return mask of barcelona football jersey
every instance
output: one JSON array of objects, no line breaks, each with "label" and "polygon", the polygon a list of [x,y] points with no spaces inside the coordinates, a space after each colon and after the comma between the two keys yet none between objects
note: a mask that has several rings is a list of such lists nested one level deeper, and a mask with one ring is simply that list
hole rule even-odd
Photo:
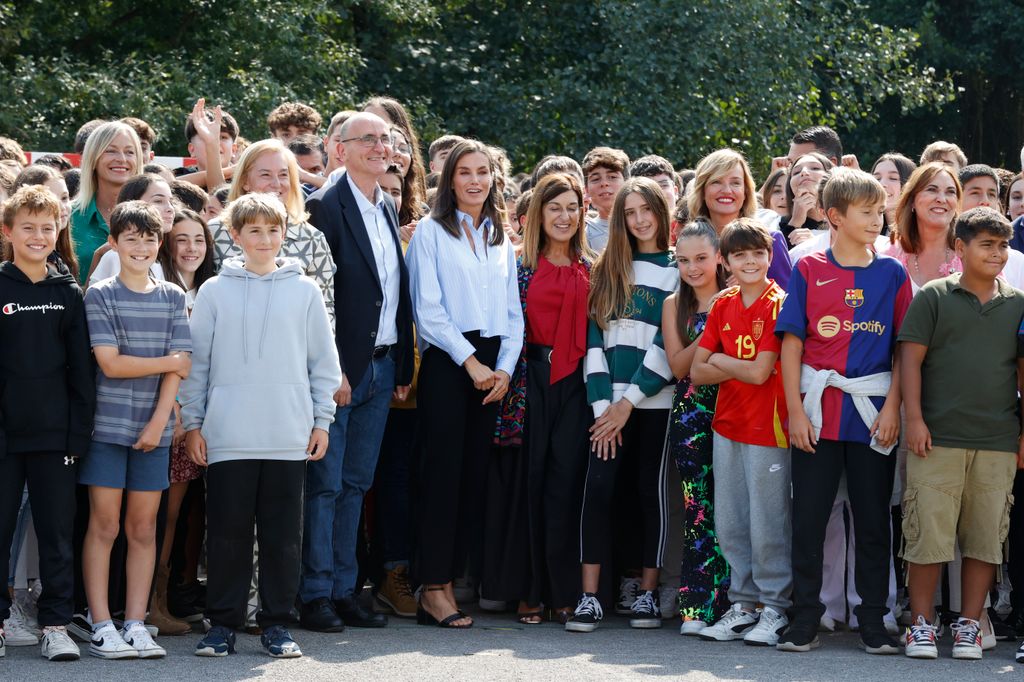
[{"label": "barcelona football jersey", "polygon": [[[749,307],[745,308],[739,288],[726,291],[711,307],[699,346],[713,353],[722,353],[742,360],[753,361],[761,351],[779,353],[782,344],[775,334],[776,321],[785,293],[773,280]],[[788,448],[788,433],[785,429],[786,408],[778,359],[773,372],[763,385],[748,384],[732,378],[721,383],[712,427],[714,431],[733,441],[754,445]]]},{"label": "barcelona football jersey", "polygon": [[[838,264],[830,249],[803,257],[794,268],[787,295],[774,331],[780,338],[788,332],[804,340],[803,363],[815,369],[834,370],[849,379],[892,370],[893,353],[899,329],[913,296],[910,279],[903,265],[893,258],[879,254],[867,267],[845,267]],[[822,397],[822,428],[820,439],[870,443],[869,429],[856,411],[851,396],[834,387],[827,387]],[[877,409],[881,409],[885,397],[871,397]]]}]

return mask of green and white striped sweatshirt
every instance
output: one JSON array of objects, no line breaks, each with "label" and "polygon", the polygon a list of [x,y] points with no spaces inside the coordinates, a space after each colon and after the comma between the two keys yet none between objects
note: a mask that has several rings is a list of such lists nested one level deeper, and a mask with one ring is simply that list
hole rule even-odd
[{"label": "green and white striped sweatshirt", "polygon": [[593,320],[588,322],[587,349],[584,365],[588,402],[593,406],[595,418],[600,417],[612,402],[624,397],[638,409],[671,409],[674,378],[666,357],[661,329],[662,308],[664,300],[679,288],[679,273],[671,251],[648,254],[633,253],[633,293],[625,314],[620,318],[613,318],[605,331]]}]

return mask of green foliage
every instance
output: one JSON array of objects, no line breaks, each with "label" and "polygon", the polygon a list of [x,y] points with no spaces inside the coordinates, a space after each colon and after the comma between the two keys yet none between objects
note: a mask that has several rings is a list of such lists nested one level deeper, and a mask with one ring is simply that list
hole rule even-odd
[{"label": "green foliage", "polygon": [[68,149],[76,127],[90,118],[133,114],[149,120],[162,134],[161,153],[183,153],[183,119],[198,95],[223,106],[239,120],[243,134],[254,139],[265,134],[265,114],[286,98],[309,102],[326,116],[371,94],[387,93],[409,104],[425,140],[450,130],[505,146],[517,167],[529,166],[545,153],[562,152],[578,157],[597,144],[615,144],[633,155],[655,152],[690,166],[703,154],[725,144],[743,149],[762,171],[797,128],[827,123],[845,132],[871,129],[884,116],[934,116],[954,95],[951,79],[919,64],[916,28],[930,25],[909,16],[900,29],[879,21],[857,0],[691,0],[684,3],[673,0],[495,0],[485,3],[462,0],[161,0],[65,0],[59,4],[41,0],[0,0],[0,87],[5,94],[0,130],[33,148]]},{"label": "green foliage", "polygon": [[937,113],[899,117],[899,111],[886,105],[886,115],[877,122],[852,131],[851,141],[857,145],[883,150],[891,148],[903,149],[915,157],[927,143],[937,139],[953,140],[962,147],[970,160],[1018,170],[1020,166],[1019,153],[1024,136],[1024,56],[1020,48],[1020,37],[1024,32],[1024,16],[1018,4],[1001,0],[977,0],[967,3],[932,0],[916,3],[899,0],[869,0],[869,17],[892,26],[910,28],[920,34],[920,46],[915,61],[930,65],[941,77],[951,79],[956,87],[956,106],[947,106]]},{"label": "green foliage", "polygon": [[[364,63],[355,45],[352,12],[358,1],[327,2],[319,0],[151,0],[143,4],[132,0],[63,0],[59,3],[21,0],[15,12],[9,1],[0,5],[0,85],[6,101],[0,111],[0,130],[36,148],[69,149],[77,127],[90,118],[135,115],[148,120],[163,137],[157,148],[164,153],[184,153],[186,142],[182,133],[186,116],[196,98],[204,95],[210,104],[221,104],[237,118],[244,134],[257,139],[266,134],[265,115],[283,100],[301,99],[326,112],[357,98],[354,83]],[[374,2],[383,16],[400,24],[427,22],[434,13],[426,0]]]},{"label": "green foliage", "polygon": [[756,0],[624,3],[613,0],[506,0],[484,4],[461,5],[440,13],[441,32],[433,31],[400,47],[374,78],[394,93],[428,99],[444,128],[476,135],[507,147],[521,166],[557,149],[578,157],[597,144],[617,144],[633,155],[656,152],[677,163],[693,164],[703,154],[724,144],[741,148],[763,169],[771,156],[784,150],[795,129],[822,123],[847,131],[879,117],[878,104],[894,97],[903,111],[935,109],[952,100],[952,85],[911,61],[918,42],[913,32],[868,22],[861,4],[845,1]]}]

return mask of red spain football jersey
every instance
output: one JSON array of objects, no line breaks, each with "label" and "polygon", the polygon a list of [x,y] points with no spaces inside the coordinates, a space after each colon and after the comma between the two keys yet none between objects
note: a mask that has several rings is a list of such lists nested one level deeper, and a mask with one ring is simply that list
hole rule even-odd
[{"label": "red spain football jersey", "polygon": [[[779,361],[776,359],[774,372],[763,385],[748,384],[734,379],[725,380],[720,386],[712,428],[719,434],[736,442],[769,447],[788,447],[788,436],[785,426],[787,415]],[[721,296],[710,309],[700,346],[714,353],[720,352],[742,360],[754,360],[760,352],[781,352],[781,341],[775,336],[775,326],[785,293],[773,280],[751,307],[745,307],[738,288]]]}]

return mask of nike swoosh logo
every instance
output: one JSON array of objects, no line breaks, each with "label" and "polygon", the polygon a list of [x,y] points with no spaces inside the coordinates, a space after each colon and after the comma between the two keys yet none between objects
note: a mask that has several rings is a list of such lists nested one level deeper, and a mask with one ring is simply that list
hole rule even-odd
[{"label": "nike swoosh logo", "polygon": [[772,464],[769,469],[769,472],[775,472],[781,470],[782,468],[781,464]]},{"label": "nike swoosh logo", "polygon": [[832,278],[834,279],[824,280],[825,281],[821,280],[820,279],[816,280],[816,285],[820,287],[826,285],[835,281],[839,278]]}]

